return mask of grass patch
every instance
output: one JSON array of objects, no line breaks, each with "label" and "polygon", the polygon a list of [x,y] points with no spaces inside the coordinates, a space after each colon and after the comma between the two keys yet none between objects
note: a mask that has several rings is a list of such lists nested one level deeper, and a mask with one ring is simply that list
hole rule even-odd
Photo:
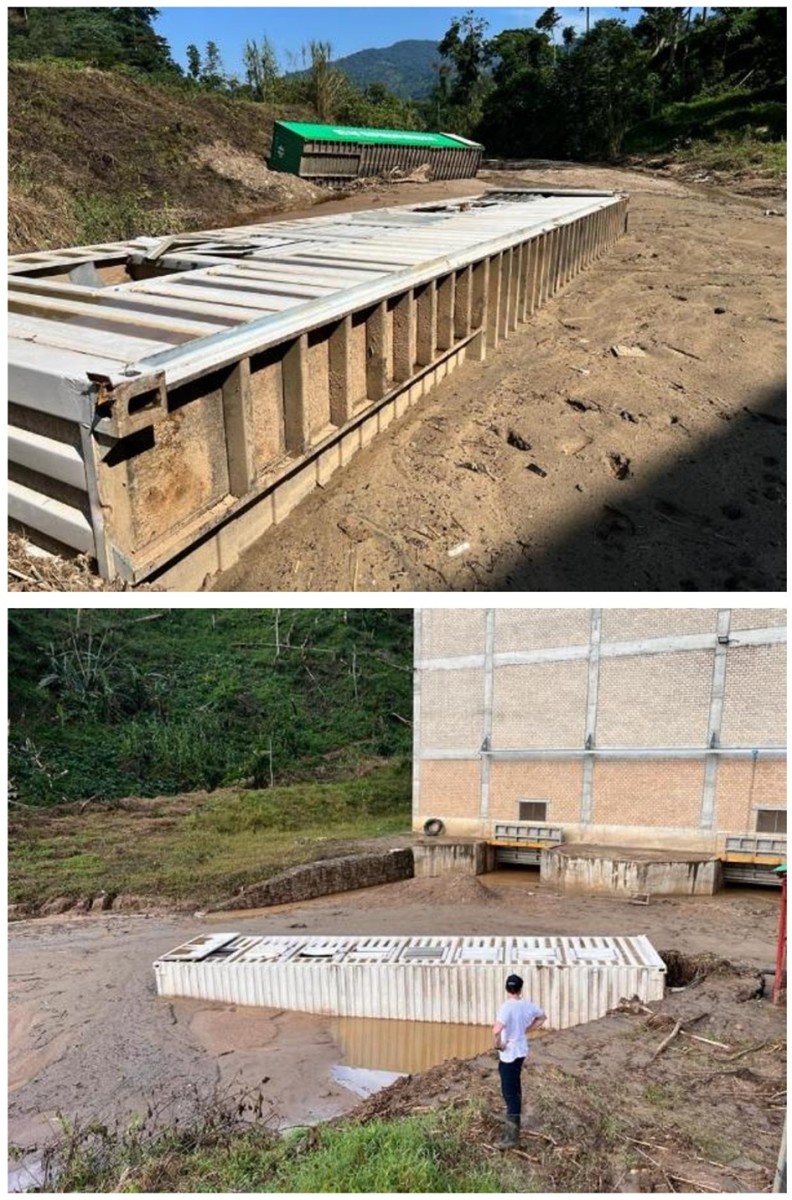
[{"label": "grass patch", "polygon": [[410,768],[406,762],[373,765],[357,778],[323,783],[298,783],[266,789],[167,797],[150,801],[124,801],[112,806],[16,811],[9,826],[9,900],[33,908],[56,896],[80,897],[104,891],[115,894],[124,892],[170,900],[209,903],[232,895],[238,888],[262,880],[288,867],[344,852],[344,842],[408,831],[410,824]]},{"label": "grass patch", "polygon": [[678,161],[689,162],[706,171],[721,172],[737,175],[757,175],[765,178],[782,181],[786,178],[787,154],[786,142],[769,142],[749,133],[739,134],[720,133],[715,141],[694,140],[677,154]]},{"label": "grass patch", "polygon": [[168,207],[167,203],[158,207],[151,207],[151,200],[133,193],[122,193],[109,196],[87,192],[73,197],[73,216],[79,242],[86,245],[108,241],[129,239],[145,234],[149,236],[162,236],[171,231],[191,215],[185,210]]},{"label": "grass patch", "polygon": [[460,1192],[501,1193],[527,1190],[516,1167],[506,1156],[488,1157],[474,1134],[479,1110],[472,1106],[362,1124],[346,1121],[279,1136],[262,1125],[241,1127],[237,1115],[212,1112],[190,1127],[171,1126],[148,1133],[144,1121],[119,1132],[98,1125],[69,1130],[47,1162],[48,1190],[62,1192],[323,1193],[417,1193]]},{"label": "grass patch", "polygon": [[687,143],[714,141],[724,136],[737,139],[744,138],[769,142],[784,140],[786,128],[786,103],[775,88],[759,91],[737,90],[712,97],[701,97],[692,101],[665,105],[655,117],[639,124],[629,131],[623,148],[626,153],[660,153],[679,150]]}]

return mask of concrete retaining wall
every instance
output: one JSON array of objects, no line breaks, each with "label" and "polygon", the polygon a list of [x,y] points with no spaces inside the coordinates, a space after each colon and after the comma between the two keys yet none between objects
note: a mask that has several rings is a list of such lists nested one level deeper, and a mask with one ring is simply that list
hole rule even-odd
[{"label": "concrete retaining wall", "polygon": [[566,847],[562,849],[542,850],[540,857],[540,881],[549,885],[567,891],[626,894],[635,893],[666,895],[712,895],[722,887],[722,863],[716,858],[688,856],[677,858],[638,859],[604,848],[598,853],[591,848],[577,852],[572,848]]},{"label": "concrete retaining wall", "polygon": [[417,842],[413,848],[414,870],[415,877],[435,877],[448,874],[477,875],[483,874],[494,869],[495,863],[495,852],[493,847],[482,841],[454,842],[423,841]]},{"label": "concrete retaining wall", "polygon": [[371,854],[345,856],[297,866],[264,882],[244,888],[242,893],[223,903],[213,906],[211,911],[220,911],[263,907],[303,900],[334,893],[347,891],[399,881],[413,876],[413,850],[406,848]]}]

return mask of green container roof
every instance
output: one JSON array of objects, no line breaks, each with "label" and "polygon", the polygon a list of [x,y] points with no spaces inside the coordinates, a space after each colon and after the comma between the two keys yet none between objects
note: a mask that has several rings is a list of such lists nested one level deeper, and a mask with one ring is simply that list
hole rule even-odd
[{"label": "green container roof", "polygon": [[406,131],[360,127],[352,127],[283,121],[275,122],[276,129],[280,126],[308,140],[342,143],[391,144],[392,145],[458,149],[462,147],[481,148],[480,144],[450,135],[417,131]]}]

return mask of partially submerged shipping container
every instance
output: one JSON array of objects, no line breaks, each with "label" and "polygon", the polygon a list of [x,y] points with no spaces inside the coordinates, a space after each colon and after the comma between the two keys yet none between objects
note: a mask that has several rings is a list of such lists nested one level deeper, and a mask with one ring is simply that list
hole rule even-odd
[{"label": "partially submerged shipping container", "polygon": [[324,125],[297,122],[275,121],[269,166],[273,169],[294,174],[304,178],[340,181],[389,173],[398,170],[407,172],[428,164],[434,179],[446,180],[476,177],[483,153],[483,145],[454,134]]},{"label": "partially submerged shipping container", "polygon": [[221,933],[200,935],[159,958],[154,964],[157,994],[340,1016],[483,1025],[490,1025],[502,999],[505,977],[516,970],[525,981],[525,993],[546,1011],[550,1028],[567,1028],[604,1017],[624,997],[638,995],[643,1002],[660,1001],[665,994],[666,963],[645,936],[618,937],[496,936],[459,937],[329,936],[313,935],[267,936]]}]

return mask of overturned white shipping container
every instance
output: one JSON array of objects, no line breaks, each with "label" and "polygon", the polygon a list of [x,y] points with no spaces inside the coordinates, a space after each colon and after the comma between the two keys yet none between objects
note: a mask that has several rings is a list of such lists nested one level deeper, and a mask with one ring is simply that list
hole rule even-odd
[{"label": "overturned white shipping container", "polygon": [[226,568],[248,547],[466,358],[480,359],[531,318],[534,310],[612,246],[626,225],[627,199],[616,193],[525,188],[435,203],[267,223],[180,236],[24,254],[9,260],[9,515],[13,527],[50,550],[88,553],[102,576],[136,583],[153,577],[164,587],[194,589],[213,573]]},{"label": "overturned white shipping container", "polygon": [[220,933],[197,937],[154,962],[158,994],[254,1006],[273,1007],[326,1015],[485,1025],[491,1023],[503,996],[506,975],[516,972],[525,980],[524,993],[545,1010],[551,1028],[566,1028],[602,1017],[624,997],[638,996],[645,1002],[664,998],[665,964],[646,937],[508,937],[262,936]]}]

